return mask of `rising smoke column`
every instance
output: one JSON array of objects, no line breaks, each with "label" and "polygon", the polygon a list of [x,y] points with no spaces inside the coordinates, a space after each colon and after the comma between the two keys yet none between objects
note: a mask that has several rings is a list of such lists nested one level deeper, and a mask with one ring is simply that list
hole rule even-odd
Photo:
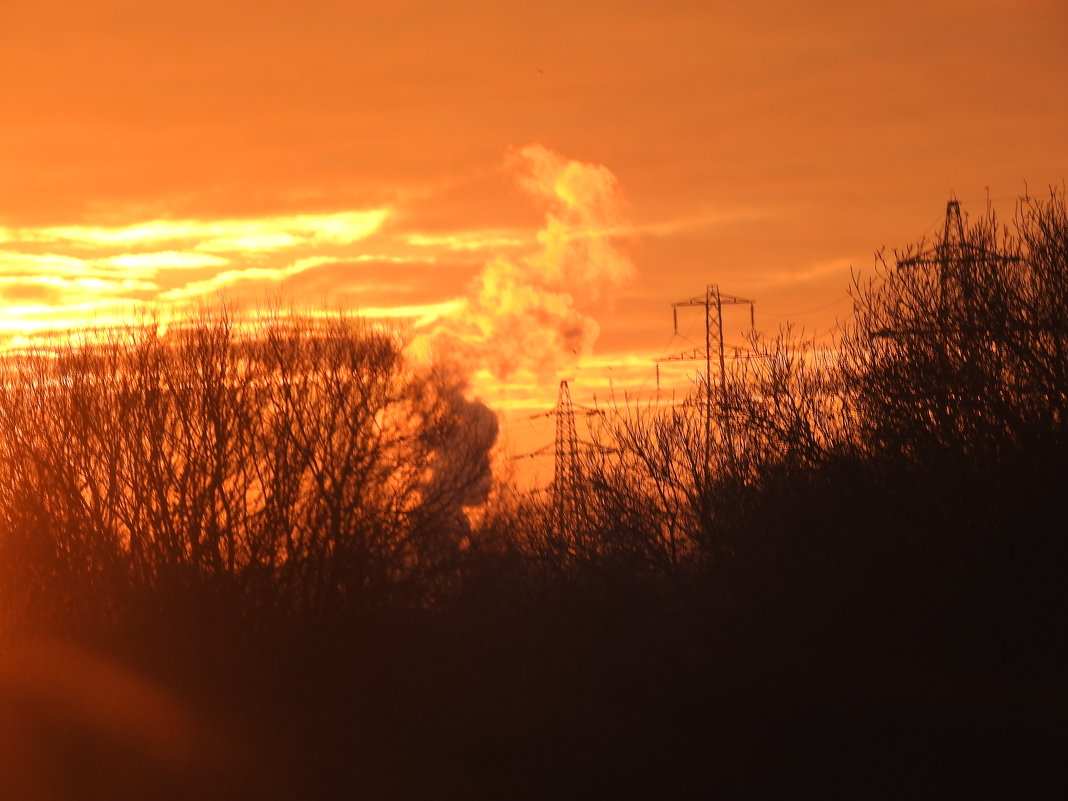
[{"label": "rising smoke column", "polygon": [[[488,262],[471,283],[458,311],[417,335],[409,351],[427,365],[427,387],[434,387],[455,425],[443,428],[428,463],[426,497],[462,498],[452,510],[441,509],[441,519],[462,530],[466,524],[462,509],[480,505],[488,496],[493,468],[490,456],[498,434],[497,416],[479,400],[467,400],[470,377],[483,368],[502,380],[520,371],[529,371],[544,383],[572,369],[580,357],[590,352],[600,329],[588,310],[634,276],[634,266],[616,243],[632,236],[620,187],[614,175],[604,166],[566,159],[541,145],[531,145],[510,153],[504,165],[524,192],[545,210],[545,221],[537,236],[538,248],[520,259],[496,258]],[[460,494],[437,491],[452,485],[464,488]]]},{"label": "rising smoke column", "polygon": [[489,496],[492,486],[491,451],[497,440],[499,425],[496,414],[481,401],[467,399],[468,379],[455,364],[444,363],[426,367],[411,385],[412,398],[422,422],[419,435],[427,449],[425,480],[422,487],[425,500],[430,508],[438,513],[438,527],[467,528],[467,523],[461,509],[482,505]]},{"label": "rising smoke column", "polygon": [[473,281],[460,312],[439,322],[430,336],[433,349],[462,361],[469,370],[485,368],[502,380],[520,370],[527,370],[545,380],[571,368],[579,357],[589,353],[600,331],[596,320],[583,310],[634,277],[634,266],[616,244],[630,233],[622,193],[614,175],[604,166],[567,159],[537,143],[510,153],[505,164],[527,195],[546,208],[545,224],[537,234],[538,250],[516,261],[497,257],[488,263]]}]

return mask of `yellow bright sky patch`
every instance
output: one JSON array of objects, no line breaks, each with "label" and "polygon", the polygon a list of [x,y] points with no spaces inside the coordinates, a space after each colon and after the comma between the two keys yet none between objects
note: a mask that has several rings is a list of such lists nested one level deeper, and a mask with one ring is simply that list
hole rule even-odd
[{"label": "yellow bright sky patch", "polygon": [[[0,342],[24,347],[36,333],[50,336],[53,331],[120,324],[141,310],[214,302],[240,289],[261,300],[272,292],[284,291],[283,282],[308,271],[351,262],[417,260],[399,253],[379,255],[363,248],[362,242],[377,233],[389,216],[388,208],[241,219],[196,220],[155,220],[115,225],[77,225],[7,228],[0,231]],[[412,312],[412,304],[402,303],[398,317],[423,316]]]},{"label": "yellow bright sky patch", "polygon": [[168,251],[146,253],[124,254],[107,258],[104,262],[122,269],[155,271],[169,269],[215,267],[227,264],[229,260],[205,254]]},{"label": "yellow bright sky patch", "polygon": [[232,237],[222,236],[215,236],[200,243],[196,246],[197,250],[226,252],[231,251],[243,252],[261,250],[273,250],[296,246],[301,243],[301,239],[293,234],[282,231],[241,234]]},{"label": "yellow bright sky patch", "polygon": [[32,242],[64,242],[71,246],[91,246],[102,247],[133,244],[152,247],[155,243],[182,240],[195,240],[200,244],[218,242],[228,245],[243,241],[242,247],[251,248],[266,242],[272,247],[306,241],[345,244],[365,238],[382,225],[388,215],[387,209],[326,214],[306,214],[258,219],[184,220],[160,220],[121,226],[62,226],[23,230],[6,230],[7,241],[18,240]]},{"label": "yellow bright sky patch", "polygon": [[471,232],[446,235],[431,235],[416,233],[406,236],[406,242],[417,247],[442,248],[455,251],[488,250],[494,249],[499,250],[528,246],[531,242],[516,235],[498,232]]}]

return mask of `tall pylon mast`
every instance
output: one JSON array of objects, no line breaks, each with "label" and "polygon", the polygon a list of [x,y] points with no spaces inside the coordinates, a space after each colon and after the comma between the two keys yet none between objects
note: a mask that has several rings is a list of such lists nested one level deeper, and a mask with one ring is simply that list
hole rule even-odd
[{"label": "tall pylon mast", "polygon": [[[994,264],[1001,266],[1020,263],[1020,256],[1002,254],[967,242],[959,201],[952,196],[947,203],[942,235],[937,245],[921,254],[897,260],[898,270],[923,269],[934,270],[938,276],[937,328],[896,327],[871,331],[870,336],[875,339],[908,336],[926,336],[964,331],[975,327],[975,321],[966,319],[949,320],[949,316],[954,309],[967,315],[974,313],[975,295],[975,271],[978,264]],[[955,299],[952,293],[959,293]]]},{"label": "tall pylon mast", "polygon": [[554,412],[556,428],[554,454],[555,458],[552,491],[554,522],[557,531],[566,531],[572,527],[579,483],[578,468],[578,441],[573,403],[567,380],[561,380],[558,393],[558,399]]},{"label": "tall pylon mast", "polygon": [[[748,305],[750,313],[750,328],[755,330],[755,300],[722,293],[717,284],[708,284],[704,295],[672,303],[675,333],[678,333],[678,309],[685,307],[705,307],[705,346],[703,352],[696,350],[662,358],[657,361],[690,361],[703,359],[705,363],[705,457],[706,470],[710,462],[711,452],[713,409],[718,405],[720,422],[730,454],[734,452],[731,422],[727,394],[727,381],[725,347],[723,332],[723,305]],[[718,404],[713,400],[712,367],[714,358],[718,360],[719,376],[719,399]]]}]

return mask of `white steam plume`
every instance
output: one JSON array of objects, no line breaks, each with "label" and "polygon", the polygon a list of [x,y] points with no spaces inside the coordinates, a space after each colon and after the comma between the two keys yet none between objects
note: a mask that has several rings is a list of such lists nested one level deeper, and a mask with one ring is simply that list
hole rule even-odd
[{"label": "white steam plume", "polygon": [[462,362],[469,370],[484,368],[503,379],[519,370],[528,370],[545,379],[570,368],[579,357],[589,353],[599,333],[598,323],[584,310],[632,278],[635,271],[632,263],[616,244],[630,233],[623,197],[615,176],[604,166],[567,159],[537,143],[512,152],[505,163],[529,197],[546,206],[546,222],[537,235],[539,250],[515,261],[499,258],[489,261],[473,281],[460,312],[439,321],[422,345]]}]

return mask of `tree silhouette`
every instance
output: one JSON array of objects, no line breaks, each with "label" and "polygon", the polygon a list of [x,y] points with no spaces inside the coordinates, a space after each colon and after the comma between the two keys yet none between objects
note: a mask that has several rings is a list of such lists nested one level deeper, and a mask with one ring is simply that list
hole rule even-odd
[{"label": "tree silhouette", "polygon": [[1012,229],[1001,228],[992,210],[974,223],[960,218],[959,206],[950,201],[944,237],[929,250],[922,244],[880,260],[876,277],[853,288],[857,316],[842,346],[849,358],[846,374],[870,447],[880,451],[923,453],[928,449],[946,449],[977,459],[997,459],[1002,451],[1039,437],[1062,436],[1066,399],[1064,357],[1068,331],[1068,311],[1062,302],[1068,289],[1068,272],[1063,245],[1066,229],[1064,197],[1054,193],[1048,201],[1022,200]]},{"label": "tree silhouette", "polygon": [[162,330],[161,326],[132,327],[8,361],[0,405],[0,518],[20,576],[50,570],[95,587],[100,583],[160,589],[207,582],[259,593],[263,601],[310,609],[332,604],[372,605],[397,592],[420,604],[438,572],[449,569],[464,532],[463,507],[479,503],[488,487],[488,451],[496,436],[496,418],[483,406],[463,399],[463,383],[447,371],[414,371],[405,364],[399,341],[343,318],[320,320],[276,317],[248,327],[223,312]]},{"label": "tree silhouette", "polygon": [[[562,528],[546,494],[528,493],[489,471],[497,418],[467,394],[464,375],[449,364],[412,366],[397,336],[349,319],[272,315],[244,320],[219,310],[179,324],[128,326],[5,358],[0,403],[0,714],[11,708],[12,731],[52,732],[54,719],[33,718],[10,687],[24,680],[9,644],[74,640],[77,665],[119,665],[116,688],[186,688],[211,735],[209,710],[240,723],[268,781],[229,783],[225,795],[296,797],[499,797],[707,795],[710,775],[724,795],[775,795],[818,780],[897,797],[931,785],[967,791],[1041,789],[1057,764],[1066,657],[1064,589],[1068,388],[1068,216],[1062,194],[1024,202],[1004,228],[989,211],[973,223],[951,202],[943,236],[879,258],[873,278],[854,281],[854,313],[833,343],[821,347],[787,326],[776,337],[756,338],[714,376],[731,436],[708,421],[701,382],[679,403],[610,405],[591,418],[593,447],[576,449],[574,476],[583,513]],[[181,785],[148,769],[136,795],[181,796]],[[43,747],[92,754],[63,724]],[[64,685],[34,692],[84,700],[95,690]],[[108,785],[97,797],[125,797]]]}]

